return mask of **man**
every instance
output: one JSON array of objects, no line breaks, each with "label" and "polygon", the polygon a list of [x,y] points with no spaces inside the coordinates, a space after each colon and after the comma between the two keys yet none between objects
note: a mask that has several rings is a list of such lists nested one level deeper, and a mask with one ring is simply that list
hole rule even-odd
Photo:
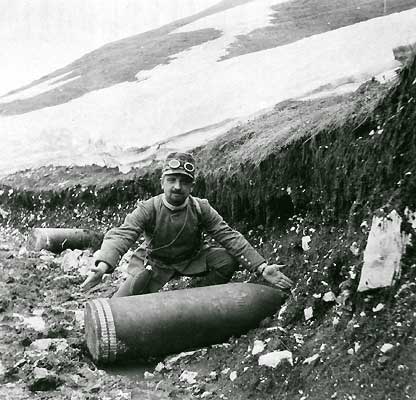
[{"label": "man", "polygon": [[[95,255],[95,267],[90,275],[81,286],[84,290],[88,290],[101,282],[104,274],[113,272],[121,258],[143,233],[145,238],[145,244],[135,251],[128,266],[128,278],[120,287],[114,296],[125,296],[156,292],[175,276],[201,277],[203,285],[219,284],[228,282],[239,265],[259,274],[267,281],[282,289],[290,288],[292,281],[279,271],[280,266],[274,264],[268,265],[263,258],[240,233],[232,229],[212,207],[206,199],[195,198],[191,196],[194,183],[195,169],[195,162],[191,154],[175,152],[168,155],[163,166],[161,181],[163,193],[139,203],[137,208],[125,218],[124,223],[118,228],[111,229],[105,236],[101,248]],[[221,247],[213,247],[202,240],[202,232],[208,233]]]}]

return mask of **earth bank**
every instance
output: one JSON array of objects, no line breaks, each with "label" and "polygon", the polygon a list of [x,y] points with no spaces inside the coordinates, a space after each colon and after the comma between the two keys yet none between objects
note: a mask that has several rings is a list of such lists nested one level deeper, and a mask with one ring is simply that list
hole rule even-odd
[{"label": "earth bank", "polygon": [[[371,220],[374,215],[385,216],[394,208],[404,217],[405,209],[416,210],[416,142],[414,128],[416,124],[416,59],[400,72],[400,80],[388,89],[374,82],[363,87],[351,98],[338,99],[340,106],[349,109],[346,115],[318,123],[323,114],[309,113],[302,126],[286,124],[291,141],[281,142],[278,119],[265,137],[263,127],[279,113],[288,118],[291,111],[303,110],[301,104],[291,101],[284,110],[277,106],[273,113],[240,128],[195,153],[202,163],[202,172],[196,183],[196,195],[208,198],[230,223],[238,227],[268,260],[286,264],[283,271],[297,283],[280,314],[263,322],[261,327],[227,343],[184,356],[176,361],[152,360],[144,377],[137,380],[109,374],[93,364],[85,347],[79,314],[86,299],[111,295],[121,277],[119,272],[93,293],[82,295],[78,288],[83,279],[77,269],[64,269],[62,259],[47,253],[24,251],[24,234],[32,226],[57,226],[94,228],[104,231],[112,225],[119,224],[138,199],[154,195],[159,189],[159,171],[124,176],[115,171],[92,170],[94,176],[81,168],[47,168],[4,178],[1,195],[2,242],[1,253],[1,380],[0,397],[15,399],[33,398],[92,399],[166,398],[291,399],[416,399],[415,376],[415,353],[416,252],[413,238],[402,259],[400,277],[392,287],[361,293],[356,292]],[[274,351],[287,351],[292,355],[274,368],[258,364],[261,356]],[[45,326],[28,325],[28,317],[43,317]],[[256,281],[255,277],[241,270],[234,279]],[[53,176],[62,182],[62,176],[72,177],[67,184],[53,187]],[[411,222],[403,222],[402,230],[415,235]],[[29,178],[38,183],[36,188],[28,189],[25,185]],[[100,184],[90,183],[96,173],[104,177]],[[186,286],[186,280],[174,283],[169,290]],[[309,250],[301,240],[309,236]],[[82,184],[72,184],[81,176],[85,179]],[[42,343],[37,339],[52,339]]]}]

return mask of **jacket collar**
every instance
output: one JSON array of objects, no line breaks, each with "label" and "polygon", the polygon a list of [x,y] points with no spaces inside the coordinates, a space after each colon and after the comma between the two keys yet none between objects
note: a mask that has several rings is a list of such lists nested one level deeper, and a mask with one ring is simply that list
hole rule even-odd
[{"label": "jacket collar", "polygon": [[165,207],[166,207],[172,211],[178,211],[183,209],[186,208],[189,202],[189,197],[187,197],[185,201],[181,205],[177,206],[172,205],[166,200],[165,195],[164,193],[162,196],[162,200]]}]

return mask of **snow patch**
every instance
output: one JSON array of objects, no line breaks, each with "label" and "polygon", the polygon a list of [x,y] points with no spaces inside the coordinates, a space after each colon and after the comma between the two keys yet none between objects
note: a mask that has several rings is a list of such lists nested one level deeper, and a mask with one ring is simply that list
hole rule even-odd
[{"label": "snow patch", "polygon": [[[6,103],[11,102],[17,100],[21,100],[30,98],[55,89],[60,87],[79,78],[81,76],[77,76],[64,80],[60,80],[67,75],[71,74],[73,72],[71,71],[55,78],[41,83],[37,85],[15,93],[1,97],[0,98],[0,103]],[[59,80],[61,81],[57,82]]]},{"label": "snow patch", "polygon": [[[110,153],[113,164],[124,164],[124,158],[129,148],[150,146],[181,134],[217,124],[223,121],[240,120],[289,98],[299,97],[332,83],[347,79],[351,84],[360,83],[374,76],[393,69],[399,64],[393,57],[393,48],[411,41],[416,37],[416,9],[377,18],[303,39],[290,44],[232,58],[219,62],[218,57],[224,54],[225,46],[237,35],[269,23],[271,5],[277,2],[264,0],[249,3],[202,19],[186,26],[182,30],[206,27],[224,29],[220,38],[202,44],[180,53],[169,64],[156,67],[145,74],[148,79],[140,82],[127,82],[89,93],[68,103],[19,115],[0,118],[0,131],[9,133],[2,141],[3,157],[0,161],[0,172],[29,167],[30,163],[57,163],[62,165],[69,161],[79,164],[95,162],[104,165],[103,152]],[[179,145],[193,140],[189,134]],[[206,130],[193,145],[210,133]],[[217,128],[217,133],[224,132]]]}]

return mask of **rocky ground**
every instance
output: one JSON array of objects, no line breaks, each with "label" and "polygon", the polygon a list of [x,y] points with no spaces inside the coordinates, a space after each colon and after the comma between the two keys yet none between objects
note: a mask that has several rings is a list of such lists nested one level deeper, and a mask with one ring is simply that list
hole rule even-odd
[{"label": "rocky ground", "polygon": [[[356,293],[357,271],[361,262],[369,226],[363,223],[363,231],[349,234],[342,229],[313,226],[300,217],[292,219],[285,232],[269,232],[260,227],[247,233],[251,241],[271,261],[286,262],[285,272],[296,284],[285,305],[278,314],[263,321],[260,327],[228,342],[167,358],[149,360],[148,364],[118,366],[109,369],[94,365],[85,345],[83,327],[83,307],[87,299],[110,296],[122,279],[122,271],[110,277],[95,291],[84,295],[79,289],[92,260],[90,251],[67,251],[58,256],[44,250],[37,252],[27,250],[24,236],[16,230],[3,229],[1,233],[1,284],[0,324],[1,330],[0,399],[48,398],[61,399],[158,399],[170,398],[257,399],[263,398],[288,399],[415,399],[416,344],[415,333],[416,255],[413,247],[409,247],[404,259],[402,276],[394,288],[383,289],[362,295]],[[239,271],[234,278],[240,281],[257,281],[245,271]],[[187,286],[187,281],[174,282],[168,289],[179,289]],[[305,246],[305,235],[310,238],[309,249]]]}]

